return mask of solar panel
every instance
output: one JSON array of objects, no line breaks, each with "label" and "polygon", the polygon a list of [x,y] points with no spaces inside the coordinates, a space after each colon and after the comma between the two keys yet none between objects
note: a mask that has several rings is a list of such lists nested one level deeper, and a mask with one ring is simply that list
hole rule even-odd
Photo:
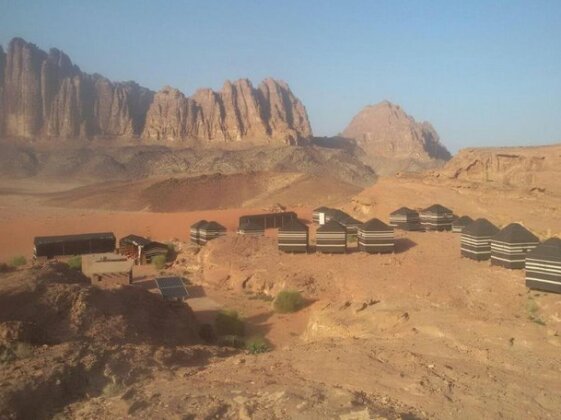
[{"label": "solar panel", "polygon": [[155,281],[157,286],[161,293],[164,298],[183,298],[189,296],[182,279],[178,277],[164,277],[160,278],[156,278]]}]

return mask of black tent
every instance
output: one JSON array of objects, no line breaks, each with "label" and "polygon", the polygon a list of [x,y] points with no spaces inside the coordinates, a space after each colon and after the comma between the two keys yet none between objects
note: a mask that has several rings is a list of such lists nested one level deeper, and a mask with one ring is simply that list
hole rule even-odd
[{"label": "black tent", "polygon": [[485,218],[479,218],[464,228],[461,234],[461,255],[464,257],[480,261],[487,260],[491,257],[491,239],[500,231],[497,227]]},{"label": "black tent", "polygon": [[296,219],[280,227],[278,233],[278,249],[286,252],[308,252],[309,234],[308,227],[304,224]]},{"label": "black tent", "polygon": [[375,218],[373,218],[358,228],[358,241],[360,250],[371,253],[378,253],[393,252],[395,243],[394,234],[394,229],[380,220]]},{"label": "black tent", "polygon": [[199,227],[199,244],[204,245],[209,241],[226,234],[226,228],[215,221],[211,221]]},{"label": "black tent", "polygon": [[190,239],[192,243],[196,244],[200,244],[199,235],[200,237],[199,232],[202,227],[208,223],[206,220],[201,220],[191,225],[190,230]]},{"label": "black tent", "polygon": [[114,252],[116,247],[116,238],[112,232],[106,232],[102,233],[93,233],[55,236],[37,237],[34,238],[34,257],[38,258],[40,257],[53,258],[58,256],[77,255],[99,253]]},{"label": "black tent", "polygon": [[467,216],[463,216],[456,219],[452,222],[452,231],[456,233],[461,233],[465,227],[472,223],[473,223],[473,219],[471,217]]},{"label": "black tent", "polygon": [[428,207],[420,212],[420,219],[422,227],[427,231],[440,231],[451,230],[452,226],[452,222],[454,218],[453,212],[449,209],[439,204],[435,204],[429,207]]},{"label": "black tent", "polygon": [[124,255],[135,260],[137,264],[151,263],[153,257],[160,255],[167,256],[169,250],[167,245],[159,242],[153,241],[147,238],[137,235],[132,234],[119,239],[119,254]]},{"label": "black tent", "polygon": [[522,269],[525,265],[525,259],[527,252],[535,248],[539,243],[539,239],[533,234],[521,225],[517,223],[511,223],[494,236],[491,243],[491,264],[498,265],[506,268],[515,269]]},{"label": "black tent", "polygon": [[241,235],[248,236],[264,236],[264,226],[256,221],[250,219],[246,219],[239,225],[237,233]]},{"label": "black tent", "polygon": [[345,227],[335,220],[330,220],[330,221],[319,227],[316,233],[316,248],[319,252],[328,253],[345,253],[347,244],[347,231]]},{"label": "black tent", "polygon": [[422,230],[419,214],[418,212],[412,209],[405,207],[401,207],[390,214],[390,221],[389,225],[396,228],[408,231],[417,231]]},{"label": "black tent", "polygon": [[526,285],[528,288],[541,290],[551,292],[561,293],[561,239],[554,237],[545,241],[529,252],[526,256],[525,266],[526,268]]}]

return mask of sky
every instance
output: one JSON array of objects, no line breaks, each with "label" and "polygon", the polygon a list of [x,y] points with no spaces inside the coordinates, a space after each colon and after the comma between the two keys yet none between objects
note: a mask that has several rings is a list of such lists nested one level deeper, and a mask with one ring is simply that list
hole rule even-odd
[{"label": "sky", "polygon": [[201,87],[221,88],[225,80],[248,78],[256,85],[267,76],[285,80],[306,106],[314,134],[320,137],[338,134],[364,106],[387,100],[398,104],[418,121],[430,121],[439,133],[442,142],[453,152],[464,147],[548,144],[561,141],[561,0],[458,1],[440,0],[343,1],[287,0],[224,1],[60,0],[0,0],[0,43],[5,48],[11,38],[19,36],[45,50],[55,46],[64,51],[83,71],[102,74],[112,80],[133,80],[155,91],[169,84],[189,95]]}]

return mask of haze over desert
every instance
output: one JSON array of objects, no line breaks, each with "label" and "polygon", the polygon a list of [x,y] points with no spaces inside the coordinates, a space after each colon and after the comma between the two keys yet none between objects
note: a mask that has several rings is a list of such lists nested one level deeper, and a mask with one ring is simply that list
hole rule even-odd
[{"label": "haze over desert", "polygon": [[146,418],[185,419],[555,419],[561,411],[561,111],[561,6],[554,2],[530,2],[450,4],[445,2],[326,4],[320,2],[218,3],[61,3],[46,5],[23,1],[0,4],[0,419]]}]

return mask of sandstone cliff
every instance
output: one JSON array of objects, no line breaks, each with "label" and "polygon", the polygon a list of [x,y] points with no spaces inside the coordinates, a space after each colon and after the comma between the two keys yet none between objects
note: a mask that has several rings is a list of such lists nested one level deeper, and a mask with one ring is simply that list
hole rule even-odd
[{"label": "sandstone cliff", "polygon": [[255,89],[248,79],[242,79],[235,82],[226,82],[221,91],[217,92],[207,89],[201,89],[191,97],[187,97],[175,88],[167,87],[156,94],[147,115],[143,137],[155,140],[193,140],[212,143],[237,142],[248,139],[260,142],[278,141],[288,144],[297,144],[311,136],[311,129],[304,106],[293,94],[285,83],[269,79],[265,80]]},{"label": "sandstone cliff", "polygon": [[343,137],[355,140],[357,144],[364,152],[368,160],[374,163],[377,169],[381,166],[387,166],[387,171],[380,171],[380,173],[391,171],[391,167],[397,170],[426,168],[437,165],[443,161],[450,159],[451,155],[445,147],[441,144],[437,132],[429,122],[417,122],[397,105],[385,101],[375,105],[367,106],[355,116],[343,132]]},{"label": "sandstone cliff", "polygon": [[284,82],[267,79],[256,88],[247,80],[226,83],[219,93],[205,88],[189,98],[176,89],[167,87],[155,93],[132,82],[113,82],[97,74],[85,74],[61,51],[52,48],[48,53],[19,38],[13,38],[6,53],[0,48],[0,137],[45,138],[136,137],[161,141],[172,140],[191,141],[204,145],[253,140],[259,143],[271,142],[297,144],[312,135],[305,108]]},{"label": "sandstone cliff", "polygon": [[523,188],[541,192],[547,192],[561,195],[561,143],[557,145],[534,147],[486,148],[471,148],[462,150],[439,171],[435,173],[438,178],[463,181],[482,184]]}]

